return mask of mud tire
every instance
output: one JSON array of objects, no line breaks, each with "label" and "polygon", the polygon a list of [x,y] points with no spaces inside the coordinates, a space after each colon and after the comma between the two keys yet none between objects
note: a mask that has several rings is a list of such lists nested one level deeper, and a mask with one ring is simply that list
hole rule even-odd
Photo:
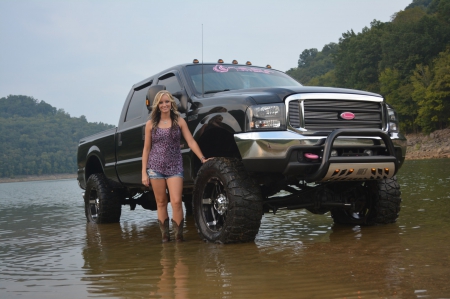
[{"label": "mud tire", "polygon": [[368,181],[364,183],[367,189],[365,201],[363,207],[356,213],[343,209],[334,209],[330,212],[335,223],[340,224],[368,225],[387,224],[396,222],[401,208],[401,191],[395,175],[393,178],[374,181]]},{"label": "mud tire", "polygon": [[[201,238],[207,242],[222,243],[241,243],[254,241],[259,229],[263,212],[262,205],[262,196],[259,187],[248,174],[239,160],[232,158],[225,158],[221,157],[210,160],[201,167],[196,178],[193,193],[193,212],[197,230]],[[218,199],[222,199],[222,205],[220,205]]]},{"label": "mud tire", "polygon": [[98,224],[103,223],[116,223],[120,221],[121,211],[120,197],[111,187],[103,173],[99,173],[95,174],[92,174],[87,181],[84,199],[85,201],[85,214],[88,222],[93,222]]}]

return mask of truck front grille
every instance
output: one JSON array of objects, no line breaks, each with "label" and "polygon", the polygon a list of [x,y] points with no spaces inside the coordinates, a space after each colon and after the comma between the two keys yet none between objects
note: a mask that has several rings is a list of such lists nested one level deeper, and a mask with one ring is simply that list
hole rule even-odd
[{"label": "truck front grille", "polygon": [[[353,128],[376,129],[383,129],[382,114],[382,106],[380,102],[357,101],[306,99],[304,100],[296,100],[289,102],[289,122],[292,127],[305,129],[309,131],[313,131],[328,132],[337,129]],[[353,119],[347,120],[342,118],[341,114],[345,112],[350,112],[354,115]]]}]

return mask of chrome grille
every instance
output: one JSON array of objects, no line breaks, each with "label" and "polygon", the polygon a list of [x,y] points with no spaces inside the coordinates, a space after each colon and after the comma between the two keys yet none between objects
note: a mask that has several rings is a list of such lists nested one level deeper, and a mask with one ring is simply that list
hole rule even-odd
[{"label": "chrome grille", "polygon": [[[380,102],[357,101],[308,99],[303,100],[303,115],[301,109],[301,100],[296,100],[289,102],[289,121],[291,126],[295,128],[303,127],[304,129],[314,131],[331,131],[335,129],[355,128],[376,129],[383,129],[382,116],[382,106]],[[340,114],[344,112],[352,112],[356,117],[351,120],[341,119]]]}]

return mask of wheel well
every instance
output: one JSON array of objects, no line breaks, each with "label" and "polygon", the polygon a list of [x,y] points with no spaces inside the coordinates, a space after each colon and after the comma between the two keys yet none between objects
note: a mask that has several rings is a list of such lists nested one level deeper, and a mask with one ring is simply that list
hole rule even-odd
[{"label": "wheel well", "polygon": [[233,157],[241,159],[240,154],[232,133],[226,130],[219,128],[214,128],[206,131],[201,137],[198,143],[203,153],[207,157]]},{"label": "wheel well", "polygon": [[[212,128],[205,131],[204,133],[197,142],[203,153],[206,157],[232,157],[236,158],[241,159],[240,153],[236,144],[232,133],[224,129],[220,128]],[[195,159],[194,164],[194,173],[197,173],[201,166],[201,162],[197,159]]]},{"label": "wheel well", "polygon": [[86,163],[85,172],[85,179],[86,183],[88,179],[92,174],[97,173],[104,173],[103,168],[100,161],[98,157],[94,156],[91,156]]}]

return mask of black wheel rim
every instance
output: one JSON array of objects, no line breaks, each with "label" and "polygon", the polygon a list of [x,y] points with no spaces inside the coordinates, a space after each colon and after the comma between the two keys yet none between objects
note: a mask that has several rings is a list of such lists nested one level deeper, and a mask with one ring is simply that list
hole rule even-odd
[{"label": "black wheel rim", "polygon": [[348,218],[349,218],[357,222],[362,224],[366,222],[370,217],[372,202],[372,196],[370,193],[370,189],[364,184],[363,190],[363,194],[357,194],[354,203],[354,209],[351,211],[347,211],[345,212]]},{"label": "black wheel rim", "polygon": [[205,224],[207,228],[213,232],[219,232],[223,229],[227,215],[229,202],[225,189],[221,181],[217,178],[211,178],[207,183],[204,190],[201,200],[201,207],[203,219]]},{"label": "black wheel rim", "polygon": [[97,220],[100,206],[100,201],[97,195],[97,192],[93,191],[90,194],[87,204],[90,217],[94,222]]}]

